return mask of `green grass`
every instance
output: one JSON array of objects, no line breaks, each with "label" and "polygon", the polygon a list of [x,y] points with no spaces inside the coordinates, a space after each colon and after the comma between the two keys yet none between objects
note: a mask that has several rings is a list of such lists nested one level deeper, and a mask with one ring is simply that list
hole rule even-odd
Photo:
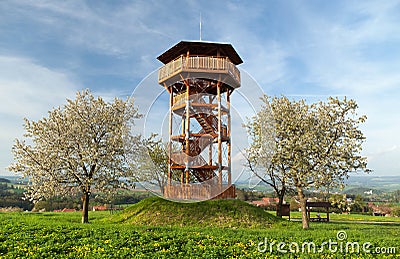
[{"label": "green grass", "polygon": [[[375,216],[359,214],[354,213],[348,214],[339,214],[331,213],[329,214],[330,220],[337,221],[355,221],[378,222],[398,222],[400,225],[400,217],[389,217]],[[301,212],[291,212],[291,219],[301,219]],[[326,212],[322,212],[320,213],[321,217],[326,217]],[[316,218],[316,212],[312,212],[310,216]],[[272,214],[276,212],[269,211]]]},{"label": "green grass", "polygon": [[[303,230],[300,222],[276,221],[268,223],[266,227],[259,227],[251,229],[240,227],[233,229],[222,224],[221,227],[211,227],[206,224],[196,224],[197,216],[185,220],[186,224],[182,226],[166,226],[136,225],[128,221],[124,223],[112,223],[109,212],[90,212],[90,224],[80,224],[81,213],[0,213],[0,258],[398,258],[399,254],[391,254],[382,255],[362,253],[358,254],[341,252],[332,253],[326,248],[322,253],[282,253],[277,251],[278,242],[292,243],[314,242],[318,246],[325,242],[338,241],[336,235],[338,231],[346,231],[347,235],[346,241],[363,243],[370,242],[371,248],[380,247],[395,247],[398,253],[400,252],[400,226],[396,224],[355,224],[350,221],[346,223],[311,223],[311,229]],[[115,221],[121,221],[121,216],[133,211],[146,210],[146,204],[154,204],[156,200],[148,200],[139,206],[132,207],[123,213],[115,215]],[[188,207],[193,212],[205,212],[205,208],[212,206],[212,202],[206,206],[199,203],[200,209],[194,203]],[[267,240],[267,251],[263,254],[257,250],[258,244]],[[226,203],[225,207],[220,204],[220,211],[226,211],[235,209]],[[269,250],[269,245],[274,242],[272,253]],[[164,207],[164,211],[171,211]]]},{"label": "green grass", "polygon": [[104,220],[104,222],[113,223],[125,223],[137,225],[166,226],[185,226],[208,227],[250,228],[266,228],[281,220],[261,209],[239,200],[212,200],[194,203],[182,203],[170,201],[157,197],[151,197],[127,208],[123,212]]}]

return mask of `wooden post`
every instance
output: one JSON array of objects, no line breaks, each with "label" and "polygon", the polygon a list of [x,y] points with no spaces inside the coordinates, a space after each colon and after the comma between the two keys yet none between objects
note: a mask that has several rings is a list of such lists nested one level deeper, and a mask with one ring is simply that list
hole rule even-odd
[{"label": "wooden post", "polygon": [[220,81],[218,81],[217,86],[217,90],[218,110],[218,184],[221,188],[222,186],[222,129],[221,110],[221,85]]},{"label": "wooden post", "polygon": [[169,143],[168,152],[169,156],[168,175],[168,179],[167,186],[171,186],[172,180],[171,182],[172,174],[172,167],[171,169],[172,163],[172,123],[172,118],[173,100],[173,96],[172,85],[170,91],[170,103],[169,122]]},{"label": "wooden post", "polygon": [[228,141],[227,139],[228,151],[228,189],[231,184],[231,124],[230,105],[230,98],[231,90],[227,90],[226,94],[227,96],[227,125],[227,133]]},{"label": "wooden post", "polygon": [[186,85],[187,89],[186,96],[186,118],[185,122],[186,126],[185,138],[186,146],[186,155],[187,153],[186,160],[186,167],[185,171],[186,175],[186,184],[190,183],[189,182],[189,172],[190,164],[189,166],[190,147],[190,92],[190,88],[188,82]]},{"label": "wooden post", "polygon": [[214,140],[210,139],[209,150],[209,164],[211,167],[212,163],[212,151],[213,141]]},{"label": "wooden post", "polygon": [[181,119],[182,130],[181,135],[184,136],[185,135],[186,125],[185,121],[186,119],[183,115]]},{"label": "wooden post", "polygon": [[188,64],[190,55],[188,54],[190,54],[189,51],[189,49],[186,54],[186,61],[184,65],[182,61],[182,64],[185,66],[183,67],[188,67]]},{"label": "wooden post", "polygon": [[329,206],[326,207],[327,213],[327,222],[329,222]]},{"label": "wooden post", "polygon": [[[209,148],[209,164],[211,167],[212,163],[212,153],[213,139],[210,139]],[[210,106],[211,105],[213,100],[211,96],[211,95],[208,96],[209,102]]]}]

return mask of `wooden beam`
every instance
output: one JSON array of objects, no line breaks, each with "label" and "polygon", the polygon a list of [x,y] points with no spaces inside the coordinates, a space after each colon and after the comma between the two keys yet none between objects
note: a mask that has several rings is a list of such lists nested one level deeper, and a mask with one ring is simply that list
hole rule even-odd
[{"label": "wooden beam", "polygon": [[211,167],[212,163],[212,150],[213,142],[214,141],[210,140],[209,149],[209,163],[208,163]]},{"label": "wooden beam", "polygon": [[221,83],[222,82],[218,81],[217,86],[217,91],[218,111],[218,168],[219,166],[218,173],[218,185],[221,186],[222,186],[222,126],[221,107]]},{"label": "wooden beam", "polygon": [[228,176],[227,174],[228,182],[228,186],[232,185],[231,184],[231,124],[230,105],[230,95],[231,93],[229,89],[228,89],[226,93],[227,99],[227,125],[227,137],[229,138],[227,142],[228,148],[228,166]]},{"label": "wooden beam", "polygon": [[172,116],[173,96],[172,85],[170,91],[170,100],[169,119],[169,137],[168,158],[169,163],[168,166],[168,180],[167,185],[171,185],[172,179],[171,181],[172,175],[172,167],[171,169],[172,161],[172,138],[171,140],[172,134]]},{"label": "wooden beam", "polygon": [[179,75],[181,79],[184,83],[186,87],[188,92],[189,92],[189,84],[185,78],[184,80],[184,76],[183,78],[182,74],[179,74]]},{"label": "wooden beam", "polygon": [[186,167],[185,171],[186,175],[186,184],[190,183],[189,182],[189,172],[190,164],[189,166],[190,147],[190,103],[190,96],[189,91],[190,93],[190,88],[189,84],[187,84],[186,99],[186,118],[185,122],[186,126],[185,138],[186,146],[186,155],[187,153],[186,160]]},{"label": "wooden beam", "polygon": [[170,88],[167,86],[165,82],[163,84],[165,89],[171,94],[172,92],[172,85]]}]

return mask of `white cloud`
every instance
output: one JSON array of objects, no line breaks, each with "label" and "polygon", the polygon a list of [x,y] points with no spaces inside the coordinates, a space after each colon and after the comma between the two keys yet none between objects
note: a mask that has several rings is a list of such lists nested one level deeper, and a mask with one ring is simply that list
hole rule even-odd
[{"label": "white cloud", "polygon": [[25,58],[5,56],[0,56],[0,117],[1,121],[0,136],[0,158],[0,175],[5,173],[5,167],[9,165],[12,161],[11,149],[14,139],[23,135],[23,128],[22,126],[24,117],[35,120],[39,119],[55,106],[59,106],[65,103],[65,99],[74,97],[76,89],[80,86],[67,75],[61,72],[51,70],[47,68],[34,63],[30,60]]},{"label": "white cloud", "polygon": [[398,159],[400,155],[400,148],[397,146],[386,147],[388,148],[385,150],[378,150],[373,154],[368,155],[368,158],[369,166],[371,169],[376,171],[376,168],[381,169],[375,173],[377,173],[381,175],[398,175],[400,170],[400,160]]},{"label": "white cloud", "polygon": [[77,1],[54,2],[44,1],[24,1],[19,4],[14,2],[11,8],[13,11],[27,19],[45,28],[58,37],[65,39],[68,44],[87,48],[91,51],[101,52],[103,54],[123,57],[131,53],[133,49],[139,48],[142,50],[146,50],[148,46],[153,46],[157,44],[157,39],[170,38],[170,28],[164,23],[158,19],[154,19],[160,9],[165,7],[156,2],[148,1],[136,1],[121,5],[109,3],[94,3],[93,5],[87,2]]},{"label": "white cloud", "polygon": [[367,120],[361,128],[365,135],[366,139],[363,145],[363,154],[368,157],[369,165],[370,169],[374,170],[376,174],[380,174],[383,175],[400,173],[400,165],[394,157],[400,157],[400,135],[398,134],[400,131],[400,119],[398,109],[398,100],[400,92],[399,90],[382,90],[382,93],[368,94],[359,94],[348,97],[355,99],[359,106],[358,114],[367,115]]},{"label": "white cloud", "polygon": [[[394,61],[389,58],[400,55],[396,52],[386,57],[378,54],[374,59],[371,55],[375,47],[381,51],[386,48],[386,44],[400,41],[400,27],[396,26],[400,20],[399,16],[391,9],[393,5],[385,5],[381,3],[371,4],[363,4],[357,3],[353,6],[346,5],[336,19],[329,19],[330,16],[312,11],[303,6],[298,6],[299,10],[298,14],[303,28],[311,28],[304,30],[304,44],[302,49],[293,49],[290,55],[299,56],[307,67],[309,72],[306,76],[306,80],[327,88],[340,89],[355,94],[375,93],[383,90],[397,88],[400,81],[398,71],[393,68],[399,66],[398,59]],[[349,20],[351,17],[355,21]]]},{"label": "white cloud", "polygon": [[30,60],[22,58],[14,57],[0,56],[0,86],[1,92],[0,99],[1,113],[11,116],[39,118],[43,113],[45,108],[46,111],[54,105],[59,105],[67,97],[74,93],[78,86],[69,76],[61,72],[54,71],[36,64]]}]

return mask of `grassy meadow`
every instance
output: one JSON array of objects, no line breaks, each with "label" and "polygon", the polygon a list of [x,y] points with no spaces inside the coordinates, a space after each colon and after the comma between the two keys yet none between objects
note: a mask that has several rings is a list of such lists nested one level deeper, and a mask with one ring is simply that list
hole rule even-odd
[{"label": "grassy meadow", "polygon": [[[77,212],[67,213],[56,213],[52,212],[36,213],[25,212],[0,213],[0,258],[204,258],[400,258],[400,221],[394,222],[384,222],[368,224],[355,224],[358,218],[353,215],[341,215],[341,223],[311,223],[311,228],[307,230],[301,229],[301,222],[290,222],[278,219],[258,209],[252,211],[254,207],[248,207],[235,201],[231,204],[224,201],[209,201],[208,205],[173,203],[154,198],[150,198],[130,207],[123,211],[113,215],[108,212],[90,212],[90,224],[80,224],[81,214]],[[186,205],[196,214],[192,217],[180,216]],[[360,246],[360,252],[345,247],[348,242],[352,243],[357,242]],[[315,251],[308,247],[311,241],[316,245]],[[328,248],[329,242],[337,242],[332,247]],[[362,248],[364,244],[368,244],[366,253]],[[225,212],[230,210],[230,206],[234,206],[231,214]],[[338,231],[346,236],[339,238]],[[363,221],[368,220],[367,216],[363,216]],[[296,242],[300,247],[296,251]],[[253,220],[256,227],[251,226]],[[160,213],[153,213],[155,209]],[[224,222],[231,222],[227,226]],[[244,219],[239,216],[246,215]],[[260,224],[264,220],[266,224]]]}]

